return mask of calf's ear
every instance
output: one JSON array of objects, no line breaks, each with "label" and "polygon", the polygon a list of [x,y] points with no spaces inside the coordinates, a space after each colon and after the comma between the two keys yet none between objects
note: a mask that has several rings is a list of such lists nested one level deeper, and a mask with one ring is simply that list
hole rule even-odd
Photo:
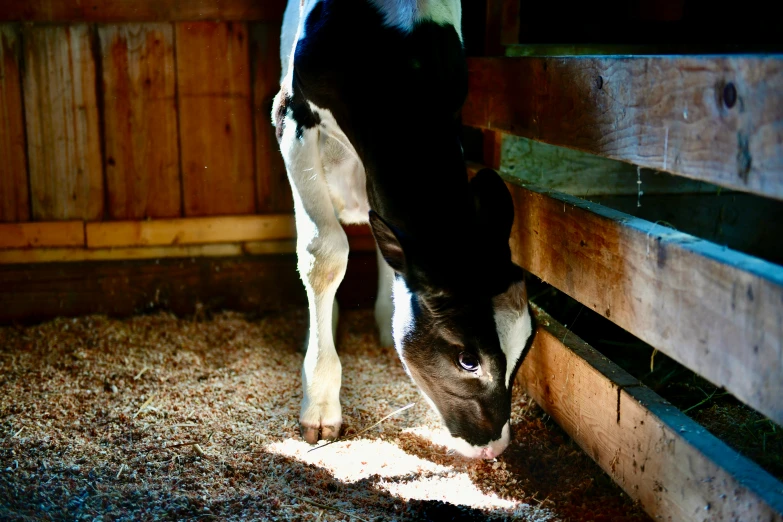
[{"label": "calf's ear", "polygon": [[401,239],[401,232],[381,218],[375,211],[370,210],[369,217],[370,225],[377,244],[382,255],[391,268],[399,273],[404,273],[406,265],[406,258]]},{"label": "calf's ear", "polygon": [[479,227],[483,234],[507,244],[510,234],[514,218],[514,208],[512,199],[508,189],[498,174],[493,170],[486,168],[479,171],[470,182],[474,198],[474,204]]},{"label": "calf's ear", "polygon": [[481,169],[471,181],[478,230],[484,242],[483,257],[492,264],[488,271],[492,274],[489,278],[492,282],[492,292],[499,293],[506,290],[508,284],[522,280],[524,276],[523,270],[511,261],[511,253],[509,245],[509,239],[514,219],[514,204],[510,193],[506,185],[497,173],[490,169]]}]

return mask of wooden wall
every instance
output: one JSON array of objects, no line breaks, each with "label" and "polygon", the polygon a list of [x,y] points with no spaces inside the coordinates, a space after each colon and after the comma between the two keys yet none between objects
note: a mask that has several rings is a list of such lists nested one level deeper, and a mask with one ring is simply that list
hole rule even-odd
[{"label": "wooden wall", "polygon": [[[0,303],[0,321],[21,321],[95,312],[121,314],[141,311],[169,288],[194,289],[169,302],[169,309],[187,313],[194,300],[232,288],[245,288],[246,298],[228,296],[223,305],[248,309],[275,301],[264,296],[277,279],[281,288],[273,294],[293,304],[303,304],[294,255],[295,231],[291,192],[271,121],[272,102],[280,81],[279,34],[286,0],[32,0],[23,2],[0,0]],[[353,250],[348,277],[375,279],[374,245],[368,227],[346,227]],[[350,283],[339,293],[346,306],[370,306],[375,286]],[[188,274],[178,269],[184,257],[199,260]],[[231,266],[232,273],[217,278],[212,271]],[[96,272],[115,275],[93,285]]]},{"label": "wooden wall", "polygon": [[0,25],[0,51],[2,114],[0,121],[0,145],[4,158],[0,172],[0,219],[6,222],[79,220],[88,221],[143,219],[291,212],[292,205],[283,167],[271,127],[271,103],[279,81],[278,23],[194,21],[109,24]]}]

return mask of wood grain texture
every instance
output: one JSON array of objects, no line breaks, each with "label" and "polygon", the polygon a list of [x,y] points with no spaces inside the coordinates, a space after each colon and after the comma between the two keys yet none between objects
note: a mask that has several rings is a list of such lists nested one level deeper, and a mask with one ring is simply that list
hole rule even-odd
[{"label": "wood grain texture", "polygon": [[[69,247],[0,249],[0,265],[19,264],[29,264],[98,261],[115,261],[149,259],[179,258],[222,257],[240,256],[245,252],[244,245],[239,243],[220,243],[221,244],[185,245],[140,247],[125,247],[93,249]],[[284,252],[265,252],[258,249],[258,253],[282,253]],[[284,253],[293,253],[293,249]]]},{"label": "wood grain texture", "polygon": [[252,20],[276,22],[281,20],[286,0],[94,0],[0,0],[0,21],[59,22],[140,22],[213,20]]},{"label": "wood grain texture", "polygon": [[469,94],[463,110],[463,124],[500,130],[535,140],[576,149],[728,187],[783,199],[783,72],[783,57],[770,56],[698,57],[469,58]]},{"label": "wood grain texture", "polygon": [[166,245],[177,245],[286,239],[295,238],[296,233],[293,215],[265,215],[229,216],[164,220],[126,221],[87,223],[86,227],[87,247],[92,248]]},{"label": "wood grain texture", "polygon": [[80,221],[65,221],[59,222],[7,223],[0,225],[0,249],[16,248],[85,246],[85,236],[84,223]]},{"label": "wood grain texture", "polygon": [[250,65],[247,26],[242,23],[189,22],[176,24],[176,36],[181,155],[184,209],[185,216],[197,216],[252,213],[256,211],[255,189],[253,122],[251,100]]},{"label": "wood grain texture", "polygon": [[779,239],[783,233],[783,205],[779,201],[744,193],[723,191],[719,194],[648,194],[646,192],[640,199],[635,195],[597,196],[588,200],[651,222],[661,222],[677,230],[734,250],[783,266],[783,244]]},{"label": "wood grain texture", "polygon": [[513,257],[518,264],[717,385],[724,387],[738,398],[778,423],[783,425],[783,379],[783,271],[776,265],[733,251],[686,234],[563,194],[549,193],[511,185],[516,215],[511,241]]},{"label": "wood grain texture", "polygon": [[255,132],[256,180],[258,211],[270,213],[293,212],[293,202],[291,191],[282,157],[271,121],[272,102],[280,87],[279,26],[267,24],[254,24],[250,26],[253,94],[253,109]]},{"label": "wood grain texture", "polygon": [[[166,310],[181,315],[192,315],[200,306],[202,311],[234,310],[253,314],[307,306],[306,295],[297,271],[295,254],[275,252],[271,255],[244,255],[236,257],[223,257],[236,252],[237,244],[168,247],[164,252],[184,259],[155,257],[145,260],[72,262],[0,265],[0,324],[37,322],[65,316],[74,317],[92,314],[126,316],[158,310]],[[374,254],[360,253],[349,258],[345,279],[338,290],[337,299],[342,308],[372,307],[376,293],[377,269]],[[161,251],[157,247],[131,250],[141,256],[147,251]],[[200,257],[189,257],[184,250],[200,253]],[[41,252],[45,249],[28,250]]]},{"label": "wood grain texture", "polygon": [[498,169],[505,177],[572,195],[591,197],[609,195],[636,195],[640,189],[645,195],[682,193],[689,194],[714,194],[718,191],[715,186],[697,180],[693,180],[645,168],[568,148],[556,146],[508,134],[502,134],[500,138],[501,145],[499,154]]},{"label": "wood grain texture", "polygon": [[520,13],[522,0],[503,0],[501,15],[501,20],[500,43],[504,46],[518,44],[520,37]]},{"label": "wood grain texture", "polygon": [[66,26],[29,26],[24,28],[24,103],[27,134],[32,217],[36,220],[102,219],[103,214],[103,179],[98,105],[96,91],[96,67],[91,29],[86,25]]},{"label": "wood grain texture", "polygon": [[21,87],[21,76],[19,63],[21,44],[17,28],[9,24],[0,24],[0,159],[0,222],[29,221],[30,212],[26,157],[25,136]]},{"label": "wood grain texture", "polygon": [[192,315],[198,307],[205,311],[234,310],[254,313],[306,306],[306,296],[296,268],[295,254],[228,258],[167,259],[24,265],[0,265],[0,323],[33,322],[47,320],[57,317],[74,317],[92,314],[104,314],[112,316],[127,316],[163,309],[181,315]]},{"label": "wood grain texture", "polygon": [[783,520],[783,485],[755,464],[737,453],[570,332],[541,310],[533,306],[538,325],[533,345],[517,377],[518,381],[542,407],[631,497],[639,501],[655,520],[697,521],[707,520]]},{"label": "wood grain texture", "polygon": [[108,217],[112,219],[132,219],[178,217],[181,213],[181,198],[179,172],[179,152],[176,105],[176,82],[173,29],[171,24],[111,24],[98,27],[103,64],[105,159]]}]

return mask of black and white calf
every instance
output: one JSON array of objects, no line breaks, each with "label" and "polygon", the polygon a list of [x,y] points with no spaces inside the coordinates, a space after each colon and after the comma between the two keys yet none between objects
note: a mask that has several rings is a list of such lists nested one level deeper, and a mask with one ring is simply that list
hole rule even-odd
[{"label": "black and white calf", "polygon": [[345,273],[349,246],[340,223],[370,223],[379,249],[379,295],[375,310],[382,343],[395,345],[404,366],[454,438],[454,447],[468,457],[494,458],[509,445],[510,387],[532,331],[521,269],[512,263],[508,243],[514,210],[507,188],[495,172],[485,169],[469,183],[459,136],[459,113],[467,90],[467,72],[461,37],[461,7],[458,0],[288,0],[281,39],[283,77],[272,115],[295,201],[298,265],[310,305],[310,330],[302,374],[304,391],[300,420],[304,438],[311,443],[337,437],[342,422],[340,401],[341,367],[334,344],[337,309],[334,294]]}]

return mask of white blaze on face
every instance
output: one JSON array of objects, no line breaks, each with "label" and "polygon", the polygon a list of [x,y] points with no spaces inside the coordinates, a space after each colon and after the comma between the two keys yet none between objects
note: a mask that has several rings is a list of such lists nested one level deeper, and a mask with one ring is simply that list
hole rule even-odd
[{"label": "white blaze on face", "polygon": [[[392,319],[392,333],[395,347],[407,373],[411,379],[415,382],[404,356],[403,349],[403,340],[410,333],[414,326],[413,307],[413,296],[406,283],[403,278],[399,276],[395,276],[392,288],[392,296],[394,307]],[[420,392],[434,412],[441,418],[441,422],[443,422],[443,418],[439,410],[432,399],[417,385]]]},{"label": "white blaze on face", "polygon": [[395,347],[402,361],[404,361],[402,348],[404,339],[410,332],[413,328],[414,324],[412,294],[403,278],[397,275],[395,275],[392,287],[392,298],[394,307],[392,319],[392,331]]},{"label": "white blaze on face", "polygon": [[506,292],[493,298],[494,315],[501,348],[506,358],[507,368],[505,378],[506,387],[509,387],[512,374],[532,332],[532,323],[526,299],[524,282],[519,282],[511,285]]}]

